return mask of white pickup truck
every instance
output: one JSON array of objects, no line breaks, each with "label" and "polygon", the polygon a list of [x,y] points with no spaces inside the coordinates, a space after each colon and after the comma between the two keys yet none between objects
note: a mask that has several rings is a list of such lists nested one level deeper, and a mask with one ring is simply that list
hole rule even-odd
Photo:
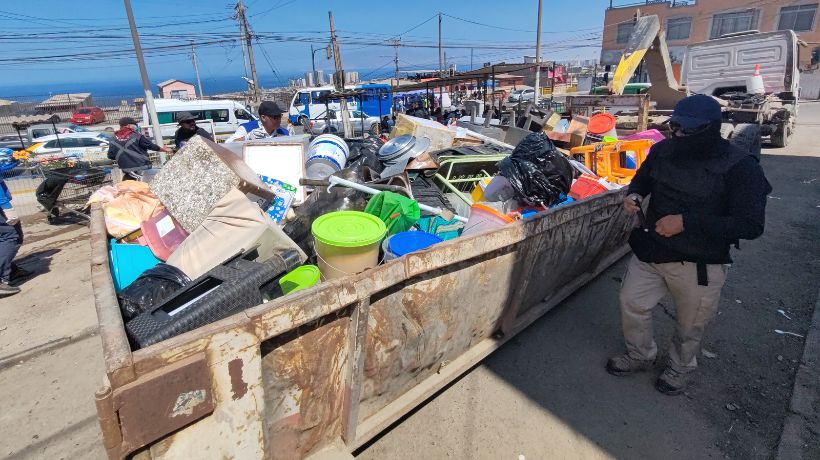
[{"label": "white pickup truck", "polygon": [[[724,130],[733,129],[738,135],[741,130],[757,132],[757,136],[768,136],[771,144],[776,147],[784,147],[789,143],[795,127],[795,121],[798,111],[799,74],[798,65],[798,37],[790,30],[762,33],[754,31],[735,34],[718,39],[692,44],[687,47],[681,71],[681,81],[688,94],[706,94],[719,98],[724,106]],[[765,88],[764,94],[756,94],[748,87],[757,64],[759,68]]]}]

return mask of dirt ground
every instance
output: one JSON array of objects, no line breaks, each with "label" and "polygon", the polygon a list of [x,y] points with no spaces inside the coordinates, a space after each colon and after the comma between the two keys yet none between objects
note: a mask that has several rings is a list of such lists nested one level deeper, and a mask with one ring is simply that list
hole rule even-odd
[{"label": "dirt ground", "polygon": [[[804,339],[775,333],[774,328],[805,335],[820,284],[820,147],[814,145],[813,131],[820,125],[820,104],[801,106],[800,125],[793,143],[788,149],[766,149],[762,164],[774,189],[768,202],[766,234],[758,240],[742,243],[723,293],[720,315],[707,332],[698,377],[685,396],[669,397],[657,393],[652,386],[655,373],[616,379],[602,369],[607,357],[622,350],[617,297],[625,260],[619,262],[409,416],[359,452],[362,459],[471,458],[681,458],[771,458],[775,454]],[[38,275],[22,285],[23,293],[0,301],[0,458],[104,458],[92,395],[102,380],[103,368],[90,283],[87,227],[78,224],[48,225],[41,217],[25,221],[26,240],[18,262]],[[674,305],[666,299],[656,313],[658,342],[665,348],[673,328]]]}]

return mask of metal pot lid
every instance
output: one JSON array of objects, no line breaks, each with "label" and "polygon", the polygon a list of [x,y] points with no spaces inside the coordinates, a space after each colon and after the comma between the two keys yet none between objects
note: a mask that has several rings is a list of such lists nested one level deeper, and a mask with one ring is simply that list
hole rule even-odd
[{"label": "metal pot lid", "polygon": [[416,141],[415,137],[411,135],[402,135],[394,138],[385,143],[379,150],[378,155],[380,158],[385,159],[400,157],[412,148]]}]

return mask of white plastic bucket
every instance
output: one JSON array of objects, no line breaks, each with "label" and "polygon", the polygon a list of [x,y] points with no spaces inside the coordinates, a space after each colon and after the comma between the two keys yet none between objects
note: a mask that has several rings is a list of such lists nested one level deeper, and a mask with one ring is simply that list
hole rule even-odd
[{"label": "white plastic bucket", "polygon": [[349,154],[349,148],[343,139],[338,136],[330,134],[323,134],[318,136],[310,143],[307,157],[305,165],[307,178],[316,179],[324,179],[334,172],[341,170],[345,167]]}]

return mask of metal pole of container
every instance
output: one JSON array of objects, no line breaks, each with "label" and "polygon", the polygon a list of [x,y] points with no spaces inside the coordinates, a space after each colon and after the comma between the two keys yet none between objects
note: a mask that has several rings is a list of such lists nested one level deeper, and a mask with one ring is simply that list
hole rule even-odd
[{"label": "metal pole of container", "polygon": [[312,74],[314,79],[316,78],[315,59],[315,54],[314,50],[313,45],[310,45],[311,50],[312,70]]},{"label": "metal pole of container", "polygon": [[[150,88],[150,84],[138,33],[136,27],[131,5],[130,0],[124,0],[124,4],[128,19],[135,52],[139,68],[145,96],[145,103],[151,124],[154,140],[157,145],[161,145],[163,141],[157,114],[152,93]],[[160,163],[164,164],[166,160],[165,152],[159,151]]]},{"label": "metal pole of container", "polygon": [[540,93],[540,77],[541,39],[542,11],[542,0],[538,0],[537,24],[536,53],[535,59],[536,63],[536,69],[534,87],[534,106],[538,104]]}]

